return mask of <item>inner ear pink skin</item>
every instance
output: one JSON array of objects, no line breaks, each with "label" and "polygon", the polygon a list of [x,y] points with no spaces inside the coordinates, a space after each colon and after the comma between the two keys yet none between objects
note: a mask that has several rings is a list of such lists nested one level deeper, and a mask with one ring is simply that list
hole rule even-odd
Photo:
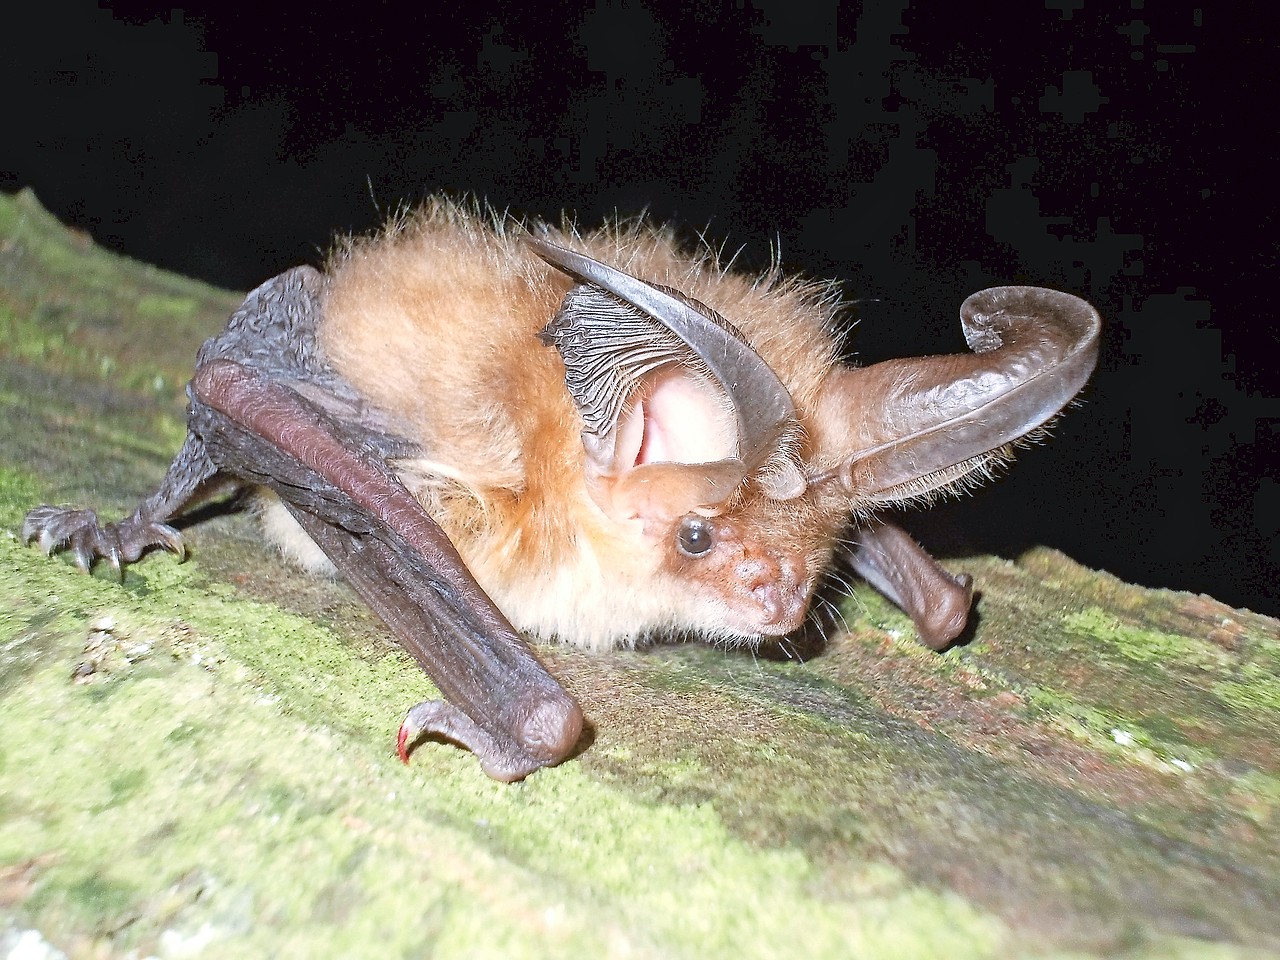
[{"label": "inner ear pink skin", "polygon": [[632,401],[619,417],[611,469],[589,484],[590,495],[606,514],[621,524],[638,524],[645,536],[656,540],[670,535],[669,523],[694,510],[712,512],[736,490],[744,476],[744,465],[738,457],[739,442],[735,409],[719,387],[687,367],[671,366],[655,373],[636,393]]},{"label": "inner ear pink skin", "polygon": [[738,440],[733,407],[719,389],[685,368],[673,368],[657,373],[641,396],[622,416],[617,439],[615,464],[619,472],[652,463],[672,463],[687,464],[712,463],[737,457]]}]

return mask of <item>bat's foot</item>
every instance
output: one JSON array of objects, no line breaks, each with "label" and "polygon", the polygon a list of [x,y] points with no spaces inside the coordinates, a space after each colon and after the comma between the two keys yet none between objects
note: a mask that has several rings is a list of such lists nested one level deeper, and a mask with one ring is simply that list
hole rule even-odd
[{"label": "bat's foot", "polygon": [[569,755],[581,735],[583,720],[580,707],[566,696],[560,700],[546,700],[530,712],[517,737],[497,737],[484,729],[458,708],[444,701],[425,701],[410,709],[397,734],[397,754],[407,765],[411,746],[423,736],[434,735],[454,742],[474,752],[487,775],[504,782],[520,780],[542,767],[557,764]]},{"label": "bat's foot", "polygon": [[69,551],[78,568],[87,574],[99,559],[109,564],[118,579],[123,577],[123,564],[135,562],[150,547],[162,547],[185,559],[186,551],[182,536],[175,528],[158,521],[146,520],[136,514],[118,522],[101,526],[94,510],[43,505],[29,512],[22,526],[23,543],[35,541],[46,554],[64,550]]}]

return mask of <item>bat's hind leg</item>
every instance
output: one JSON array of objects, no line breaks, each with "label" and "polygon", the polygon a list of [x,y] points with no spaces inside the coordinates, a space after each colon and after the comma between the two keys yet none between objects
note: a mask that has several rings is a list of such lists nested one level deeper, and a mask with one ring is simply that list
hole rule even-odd
[{"label": "bat's hind leg", "polygon": [[194,495],[201,484],[216,472],[199,438],[189,435],[169,468],[158,490],[142,502],[129,517],[103,525],[94,510],[52,505],[39,505],[27,514],[21,531],[24,544],[35,541],[46,554],[66,550],[82,571],[89,572],[99,560],[105,561],[120,578],[125,564],[135,562],[149,549],[160,546],[185,559],[186,549],[181,533],[168,523]]},{"label": "bat's hind leg", "polygon": [[[66,550],[80,569],[89,572],[99,560],[105,561],[120,577],[124,564],[135,562],[152,547],[160,547],[186,557],[182,535],[168,523],[218,471],[198,431],[190,431],[156,492],[141,503],[130,517],[103,525],[94,510],[42,505],[29,512],[22,527],[23,542],[37,541],[46,554]],[[284,379],[305,379],[326,390],[336,404],[354,405],[358,397],[324,364],[315,341],[324,279],[311,267],[297,267],[267,281],[251,292],[229,319],[223,331],[206,342],[199,351],[198,364],[229,358]]]}]

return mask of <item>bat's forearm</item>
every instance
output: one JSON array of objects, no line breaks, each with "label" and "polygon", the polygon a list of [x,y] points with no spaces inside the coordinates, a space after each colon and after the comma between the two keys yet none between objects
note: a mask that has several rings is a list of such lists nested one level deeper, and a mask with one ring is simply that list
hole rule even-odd
[{"label": "bat's forearm", "polygon": [[959,637],[967,625],[973,595],[972,578],[966,574],[954,575],[947,571],[902,528],[887,522],[876,521],[859,525],[854,534],[854,544],[850,559],[855,570],[911,617],[921,642],[935,650],[943,650]]},{"label": "bat's forearm", "polygon": [[411,714],[413,733],[436,733],[459,741],[477,752],[487,773],[508,781],[564,759],[575,746],[583,724],[580,707],[547,672],[477,583],[441,529],[381,461],[343,439],[341,425],[296,392],[232,361],[215,361],[201,367],[193,381],[193,393],[204,409],[194,410],[192,421],[221,469],[269,485],[289,503],[293,514],[358,592],[416,658],[450,702],[431,711]]}]

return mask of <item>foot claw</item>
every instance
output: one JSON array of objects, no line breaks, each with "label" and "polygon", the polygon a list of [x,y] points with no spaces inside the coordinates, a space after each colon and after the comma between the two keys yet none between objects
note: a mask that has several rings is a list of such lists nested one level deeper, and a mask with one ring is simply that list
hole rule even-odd
[{"label": "foot claw", "polygon": [[87,544],[81,540],[77,540],[72,544],[71,551],[76,567],[83,573],[90,574],[93,563],[96,558],[93,552]]},{"label": "foot claw", "polygon": [[505,782],[519,780],[542,767],[562,760],[578,737],[581,727],[581,714],[576,702],[571,702],[572,711],[564,716],[560,729],[567,739],[568,747],[552,755],[537,755],[529,750],[529,741],[521,742],[509,734],[496,736],[480,726],[458,707],[445,701],[436,700],[419,703],[408,711],[397,736],[397,754],[407,763],[410,745],[425,733],[449,740],[472,751],[480,761],[482,769],[492,778]]},{"label": "foot claw", "polygon": [[99,559],[107,562],[118,580],[123,580],[123,569],[125,564],[135,561],[151,546],[164,547],[185,560],[186,551],[182,536],[176,529],[157,520],[146,520],[136,514],[116,523],[101,525],[94,511],[44,505],[30,511],[24,521],[21,532],[24,543],[35,541],[46,554],[67,549],[76,567],[88,574]]},{"label": "foot claw", "polygon": [[103,558],[111,568],[115,578],[119,582],[123,582],[124,574],[122,560],[120,550],[112,545]]},{"label": "foot claw", "polygon": [[485,736],[464,713],[445,701],[423,701],[409,710],[399,729],[397,736],[397,753],[402,761],[408,765],[410,748],[425,732],[451,739],[479,753],[483,752],[475,745],[476,735],[483,740]]},{"label": "foot claw", "polygon": [[161,546],[177,556],[181,560],[185,560],[187,551],[184,539],[181,533],[171,526],[157,522],[153,524],[153,531],[158,539],[157,545]]}]

